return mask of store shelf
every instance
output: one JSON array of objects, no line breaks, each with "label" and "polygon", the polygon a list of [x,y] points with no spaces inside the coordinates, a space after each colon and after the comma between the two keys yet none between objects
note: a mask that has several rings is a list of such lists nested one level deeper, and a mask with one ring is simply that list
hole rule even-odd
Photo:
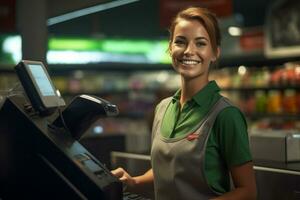
[{"label": "store shelf", "polygon": [[[180,85],[180,79],[179,75],[173,71],[171,65],[143,64],[105,63],[100,64],[72,65],[50,65],[49,69],[55,85],[61,92],[67,103],[75,96],[82,94],[88,94],[98,96],[108,100],[118,106],[120,113],[114,120],[109,119],[105,124],[111,128],[111,132],[118,131],[117,125],[122,124],[121,132],[133,132],[141,128],[129,129],[129,128],[148,121],[157,104],[162,98],[172,95]],[[277,122],[282,121],[300,121],[299,108],[300,87],[298,71],[299,65],[296,63],[292,64],[295,70],[296,74],[291,76],[290,71],[291,64],[283,64],[286,60],[291,61],[294,59],[275,59],[269,60],[263,57],[259,54],[246,55],[237,59],[229,59],[227,64],[226,58],[221,59],[219,64],[223,69],[212,71],[213,76],[211,78],[217,81],[224,95],[229,97],[232,102],[240,108],[251,122],[258,122],[268,120]],[[246,65],[246,74],[239,73],[239,65]],[[289,114],[285,113],[275,114],[278,110],[282,112],[296,112],[299,114]],[[269,127],[273,125],[271,121]],[[7,85],[11,83],[4,83]],[[129,123],[133,125],[128,126]]]},{"label": "store shelf", "polygon": [[[147,88],[143,88],[141,89],[136,89],[116,90],[117,89],[108,90],[97,92],[87,92],[85,91],[73,93],[71,92],[65,92],[61,95],[66,96],[75,96],[83,94],[87,94],[102,97],[100,96],[115,95],[127,95],[130,93],[137,93],[141,94],[146,93],[144,94],[154,93],[161,90],[161,88],[151,88],[153,89]],[[221,88],[221,91],[235,92],[234,91],[243,93],[259,91],[265,91],[267,92],[273,90],[283,91],[286,90],[300,90],[300,86],[272,86],[268,87],[231,87]],[[174,89],[170,89],[172,90],[166,90],[170,93],[173,93],[177,90]]]},{"label": "store shelf", "polygon": [[121,113],[115,117],[119,118],[123,118],[136,119],[141,119],[145,117],[146,117],[146,113],[144,112],[133,112],[129,113]]},{"label": "store shelf", "polygon": [[14,73],[15,73],[14,69],[12,68],[4,68],[0,67],[0,72],[3,73],[11,73],[9,74]]},{"label": "store shelf", "polygon": [[277,90],[300,90],[300,86],[299,85],[295,85],[291,86],[288,85],[284,86],[276,86],[260,87],[229,87],[223,88],[220,90],[225,91],[230,91],[247,92],[252,92],[260,90],[264,91]]},{"label": "store shelf", "polygon": [[66,64],[61,64],[53,65],[55,64],[48,65],[49,70],[50,74],[59,75],[69,73],[74,70],[96,71],[103,71],[120,72],[124,72],[144,71],[165,70],[169,70],[173,69],[171,65],[169,64],[153,64],[133,63],[116,63],[102,62],[104,63],[88,64],[74,64],[70,65]]},{"label": "store shelf", "polygon": [[[65,96],[75,96],[83,94],[87,94],[96,96],[100,96],[115,95],[128,95],[131,93],[148,94],[154,93],[161,90],[161,88],[141,88],[139,89],[128,89],[120,90],[116,89],[106,90],[102,90],[98,92],[89,92],[85,91],[79,92],[63,92],[62,95]],[[177,90],[168,90],[171,92],[175,92]]]},{"label": "store shelf", "polygon": [[248,119],[249,118],[253,120],[265,118],[277,120],[279,119],[286,120],[300,120],[300,115],[298,114],[279,113],[245,113],[245,115],[246,115]]},{"label": "store shelf", "polygon": [[239,55],[235,55],[231,56],[221,57],[218,66],[222,68],[225,67],[235,67],[243,65],[246,66],[255,66],[253,67],[262,66],[266,66],[271,67],[281,65],[287,62],[299,61],[300,59],[300,54],[297,56],[281,58],[269,58],[264,55],[264,51],[257,51],[253,52],[248,52],[250,53],[244,52],[243,54]]}]

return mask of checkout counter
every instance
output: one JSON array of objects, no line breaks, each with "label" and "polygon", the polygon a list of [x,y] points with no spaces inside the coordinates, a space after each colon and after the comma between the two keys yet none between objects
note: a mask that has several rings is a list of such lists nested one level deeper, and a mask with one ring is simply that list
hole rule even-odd
[{"label": "checkout counter", "polygon": [[[250,143],[254,163],[254,167],[256,178],[257,189],[258,193],[257,200],[300,200],[300,140],[299,133],[295,132],[284,133],[281,131],[276,132],[272,131],[268,132],[264,131],[265,132],[256,132],[255,134],[251,134]],[[138,175],[142,174],[151,167],[150,162],[150,156],[148,155],[135,154],[122,152],[111,152],[111,162],[114,167],[120,166],[126,169],[133,175]]]},{"label": "checkout counter", "polygon": [[254,166],[256,177],[258,192],[258,200],[266,200],[270,199],[275,200],[300,200],[300,163],[282,163],[271,161],[254,161]]},{"label": "checkout counter", "polygon": [[120,200],[137,199],[146,200],[146,198],[133,194],[127,193],[123,193],[123,185],[103,164],[86,149],[78,141],[89,126],[96,120],[102,117],[111,117],[118,114],[118,110],[116,106],[101,98],[88,95],[82,95],[75,97],[67,106],[62,98],[56,91],[46,70],[43,63],[34,61],[21,61],[15,68],[19,78],[22,84],[18,91],[12,91],[4,97],[0,104],[0,199],[10,200],[11,199],[47,199],[98,200]]},{"label": "checkout counter", "polygon": [[[300,162],[286,163],[282,162],[270,161],[264,161],[254,160],[254,167],[256,178],[257,189],[258,193],[257,200],[300,200]],[[138,175],[143,173],[150,168],[150,155],[144,155],[128,153],[120,152],[111,152],[112,165],[116,167],[120,166],[127,169],[130,173],[134,175]],[[153,194],[149,193],[148,196],[153,196]]]},{"label": "checkout counter", "polygon": [[300,200],[300,134],[297,132],[288,132],[276,131],[255,132],[250,135],[250,144],[253,158],[257,184],[258,194],[258,199],[265,200]]}]

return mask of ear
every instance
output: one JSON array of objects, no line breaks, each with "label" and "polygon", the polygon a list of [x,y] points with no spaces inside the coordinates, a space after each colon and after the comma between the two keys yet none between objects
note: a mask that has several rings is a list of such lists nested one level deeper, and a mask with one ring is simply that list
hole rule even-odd
[{"label": "ear", "polygon": [[217,49],[217,55],[216,59],[218,59],[221,53],[221,50],[219,46]]},{"label": "ear", "polygon": [[217,47],[217,51],[215,56],[213,60],[211,61],[215,62],[219,57],[221,53],[221,51],[220,47]]}]

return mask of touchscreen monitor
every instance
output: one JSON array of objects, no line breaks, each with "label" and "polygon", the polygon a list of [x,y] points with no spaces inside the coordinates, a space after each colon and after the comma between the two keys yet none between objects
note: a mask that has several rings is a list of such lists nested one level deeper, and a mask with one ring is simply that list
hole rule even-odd
[{"label": "touchscreen monitor", "polygon": [[52,86],[50,81],[41,64],[28,64],[28,68],[33,77],[36,84],[42,96],[53,96],[57,95],[55,93],[54,87]]},{"label": "touchscreen monitor", "polygon": [[41,114],[45,114],[50,113],[56,108],[60,106],[64,106],[65,104],[64,100],[58,95],[55,88],[45,67],[42,62],[34,61],[22,60],[15,68],[15,69],[25,91],[32,104],[33,108]]}]

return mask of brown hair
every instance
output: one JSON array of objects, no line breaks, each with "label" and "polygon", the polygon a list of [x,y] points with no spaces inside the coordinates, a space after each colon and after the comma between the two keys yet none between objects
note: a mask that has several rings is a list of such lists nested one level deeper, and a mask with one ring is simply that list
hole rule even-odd
[{"label": "brown hair", "polygon": [[208,33],[210,40],[212,45],[213,51],[216,55],[217,49],[220,45],[221,41],[221,36],[220,29],[218,23],[218,21],[216,15],[207,9],[206,8],[196,7],[190,7],[179,12],[173,20],[169,29],[170,36],[169,41],[169,48],[173,40],[173,35],[175,27],[181,19],[188,20],[196,20],[202,24],[205,28]]}]

